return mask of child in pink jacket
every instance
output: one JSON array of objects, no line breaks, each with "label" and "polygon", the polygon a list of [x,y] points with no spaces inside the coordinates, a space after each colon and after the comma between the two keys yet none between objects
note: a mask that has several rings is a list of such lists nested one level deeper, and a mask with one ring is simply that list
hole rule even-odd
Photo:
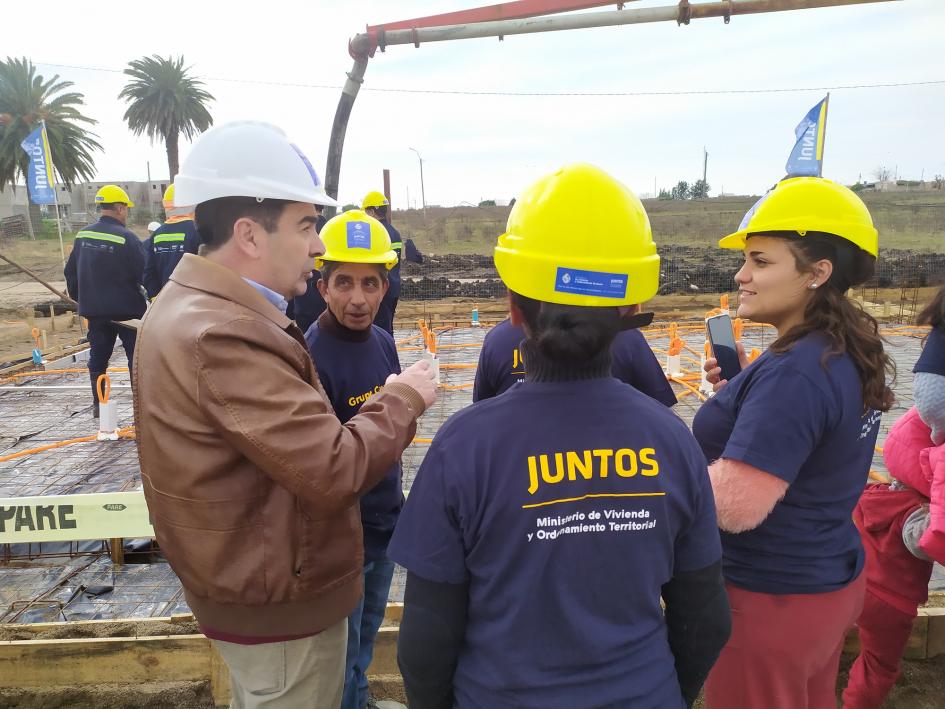
[{"label": "child in pink jacket", "polygon": [[933,325],[914,371],[915,405],[891,429],[883,448],[884,461],[894,479],[891,484],[870,485],[865,491],[853,514],[867,552],[867,590],[863,611],[858,623],[861,651],[850,671],[848,686],[843,695],[843,709],[879,709],[900,673],[900,662],[919,605],[926,601],[933,560],[945,564],[945,287],[917,319],[920,323]]}]

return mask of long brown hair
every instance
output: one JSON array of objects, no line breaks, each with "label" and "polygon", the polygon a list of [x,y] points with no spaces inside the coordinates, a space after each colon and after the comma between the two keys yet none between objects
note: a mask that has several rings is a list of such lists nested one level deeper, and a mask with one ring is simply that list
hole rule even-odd
[{"label": "long brown hair", "polygon": [[[826,258],[833,263],[833,274],[826,284],[816,290],[806,308],[803,323],[792,328],[777,339],[769,348],[776,353],[783,353],[808,334],[818,332],[825,334],[832,342],[825,355],[824,359],[848,353],[855,364],[862,384],[864,407],[885,412],[892,407],[896,397],[886,381],[895,382],[896,370],[895,363],[885,352],[877,320],[844,294],[850,286],[861,284],[873,275],[875,259],[845,239],[827,233],[809,232],[799,238],[792,232],[788,244],[795,259],[797,270],[802,273],[810,271],[815,262]],[[785,238],[785,234],[773,234]]]},{"label": "long brown hair", "polygon": [[924,325],[930,325],[933,327],[943,327],[945,324],[945,285],[938,292],[933,299],[918,315],[916,319],[917,324]]}]

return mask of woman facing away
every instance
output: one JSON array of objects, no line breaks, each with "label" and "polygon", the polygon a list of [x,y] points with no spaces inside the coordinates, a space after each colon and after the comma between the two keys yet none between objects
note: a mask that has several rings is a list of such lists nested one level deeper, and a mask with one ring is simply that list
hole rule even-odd
[{"label": "woman facing away", "polygon": [[408,570],[398,656],[411,709],[533,707],[537,709],[680,709],[691,706],[729,631],[729,612],[721,576],[721,549],[705,459],[684,423],[659,402],[611,376],[611,344],[620,330],[650,322],[636,311],[658,291],[659,262],[644,207],[628,188],[594,166],[573,164],[535,182],[517,201],[495,251],[496,268],[510,292],[511,323],[523,326],[526,380],[500,395],[459,411],[439,429],[414,482],[389,548],[389,555]]},{"label": "woman facing away", "polygon": [[728,382],[721,381],[713,360],[705,364],[718,392],[699,409],[692,428],[707,458],[722,536],[724,574],[733,616],[733,633],[706,681],[706,706],[711,709],[836,709],[836,674],[845,636],[861,612],[865,587],[864,550],[851,515],[867,480],[882,413],[890,408],[894,399],[885,377],[894,374],[894,365],[885,353],[876,321],[845,295],[847,290],[872,276],[879,240],[866,206],[851,190],[824,178],[800,177],[783,180],[748,212],[738,231],[721,240],[720,247],[743,249],[745,261],[735,278],[739,291],[738,316],[773,325],[779,335],[764,354]]}]

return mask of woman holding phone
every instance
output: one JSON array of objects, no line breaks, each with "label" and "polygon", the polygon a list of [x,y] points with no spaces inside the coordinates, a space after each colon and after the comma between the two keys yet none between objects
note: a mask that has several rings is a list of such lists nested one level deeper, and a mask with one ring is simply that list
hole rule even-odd
[{"label": "woman holding phone", "polygon": [[848,289],[871,277],[878,251],[878,235],[865,204],[849,189],[824,178],[799,177],[784,179],[748,212],[738,231],[720,240],[720,247],[743,249],[746,261],[735,277],[739,290],[738,316],[773,325],[779,335],[764,354],[727,382],[721,380],[714,360],[705,367],[718,392],[696,414],[692,429],[707,457],[723,544],[723,568],[732,611],[733,633],[705,684],[708,709],[836,709],[836,673],[845,636],[859,615],[865,594],[864,551],[851,515],[867,480],[882,411],[890,409],[894,398],[885,378],[894,374],[894,365],[884,351],[876,320],[845,295]]}]

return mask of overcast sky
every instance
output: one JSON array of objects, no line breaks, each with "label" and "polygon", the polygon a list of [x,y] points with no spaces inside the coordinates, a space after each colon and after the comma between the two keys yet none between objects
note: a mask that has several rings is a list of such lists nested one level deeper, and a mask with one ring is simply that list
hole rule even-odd
[{"label": "overcast sky", "polygon": [[[450,205],[511,198],[536,177],[562,164],[586,160],[613,172],[640,194],[701,177],[703,145],[709,151],[708,178],[713,193],[761,193],[783,174],[796,123],[826,92],[818,87],[934,82],[928,85],[831,90],[824,175],[851,184],[883,164],[906,179],[945,173],[945,69],[942,65],[945,1],[906,0],[897,2],[736,17],[726,26],[721,19],[695,20],[688,26],[664,23],[449,42],[391,47],[371,60],[348,127],[338,196],[347,203],[380,186],[382,168],[391,169],[394,208],[420,204],[420,178],[415,147],[423,157],[427,204]],[[57,73],[82,92],[104,151],[95,155],[98,180],[145,180],[148,160],[153,179],[168,177],[164,146],[131,135],[122,119],[125,106],[116,99],[127,77],[120,73],[129,60],[151,54],[182,54],[216,99],[210,106],[216,123],[249,118],[273,122],[285,129],[323,175],[331,124],[345,75],[352,65],[346,42],[364,26],[486,4],[480,1],[354,0],[270,0],[264,3],[131,3],[102,14],[72,2],[49,0],[41,4],[4,2],[1,55],[26,56],[47,76]],[[373,89],[417,89],[437,91],[580,92],[755,91],[801,87],[797,92],[643,96],[496,96],[384,92]],[[626,2],[626,10],[675,4],[670,0]],[[190,146],[181,142],[182,162]],[[278,83],[329,87],[288,87]]]}]

